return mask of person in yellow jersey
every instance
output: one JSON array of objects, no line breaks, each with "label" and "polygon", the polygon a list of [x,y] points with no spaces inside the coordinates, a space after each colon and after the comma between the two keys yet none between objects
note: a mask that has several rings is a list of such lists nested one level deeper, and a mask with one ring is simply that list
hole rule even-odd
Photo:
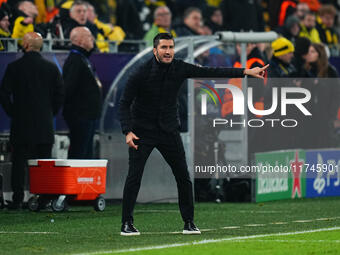
[{"label": "person in yellow jersey", "polygon": [[[28,1],[23,1],[18,4],[17,10],[18,14],[18,15],[14,22],[14,24],[12,34],[12,38],[17,39],[22,39],[26,33],[35,31],[34,30],[34,20],[37,15],[38,15],[38,11],[36,7],[32,2]],[[19,40],[18,43],[21,47],[22,45],[22,40]]]},{"label": "person in yellow jersey", "polygon": [[314,13],[310,12],[308,13],[306,13],[301,23],[300,24],[300,28],[301,28],[299,36],[302,37],[306,37],[312,41],[310,42],[319,43],[322,41],[320,39],[318,30],[315,27],[316,23],[316,19]]},{"label": "person in yellow jersey", "polygon": [[121,27],[117,26],[114,26],[108,23],[105,23],[98,20],[98,17],[94,7],[91,4],[87,3],[87,19],[89,23],[90,23],[97,28],[98,32],[96,38],[96,45],[98,49],[102,52],[109,52],[109,43],[104,41],[108,40],[113,41],[117,41],[117,44],[124,40],[125,36],[126,36],[124,31],[123,31]]},{"label": "person in yellow jersey", "polygon": [[[0,38],[9,38],[11,35],[9,28],[10,25],[8,13],[4,10],[1,7],[0,10]],[[3,40],[0,40],[0,51],[6,50],[7,46],[7,41]]]},{"label": "person in yellow jersey", "polygon": [[335,18],[337,14],[337,12],[334,6],[332,5],[322,5],[322,6],[319,11],[319,16],[317,16],[316,30],[317,29],[318,30],[321,42],[325,44],[330,47],[331,47],[335,46],[339,44],[339,36],[335,28],[334,27]]}]

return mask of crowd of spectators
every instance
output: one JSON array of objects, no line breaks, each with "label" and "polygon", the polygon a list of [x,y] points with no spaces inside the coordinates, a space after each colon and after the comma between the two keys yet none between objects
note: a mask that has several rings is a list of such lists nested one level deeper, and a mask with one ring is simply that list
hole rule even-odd
[{"label": "crowd of spectators", "polygon": [[[330,47],[332,53],[337,52],[339,41],[337,22],[337,13],[339,9],[338,1],[326,0],[254,0],[250,1],[216,0],[130,0],[93,0],[88,2],[76,0],[0,0],[0,37],[9,37],[19,39],[19,45],[24,34],[31,31],[39,32],[43,38],[68,39],[70,31],[74,26],[85,26],[89,28],[97,42],[97,47],[100,52],[108,52],[108,44],[100,41],[109,40],[120,42],[125,39],[146,40],[149,46],[154,33],[167,31],[172,33],[174,37],[193,35],[209,35],[221,30],[236,31],[267,31],[274,30],[294,43],[297,37],[307,37],[314,43],[324,43]],[[6,44],[3,40],[0,46],[0,50],[6,50]]]}]

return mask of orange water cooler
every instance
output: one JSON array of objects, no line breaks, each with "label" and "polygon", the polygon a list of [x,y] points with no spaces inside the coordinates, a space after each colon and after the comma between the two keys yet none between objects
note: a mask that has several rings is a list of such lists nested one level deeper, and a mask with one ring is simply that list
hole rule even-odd
[{"label": "orange water cooler", "polygon": [[28,202],[29,209],[33,211],[38,211],[42,206],[40,203],[44,200],[50,200],[52,210],[57,211],[64,211],[68,206],[68,202],[79,201],[93,201],[94,208],[98,211],[103,211],[105,208],[105,200],[101,195],[106,192],[106,180],[107,160],[85,160],[37,159],[37,160],[28,160],[30,179],[30,193],[35,194]]}]

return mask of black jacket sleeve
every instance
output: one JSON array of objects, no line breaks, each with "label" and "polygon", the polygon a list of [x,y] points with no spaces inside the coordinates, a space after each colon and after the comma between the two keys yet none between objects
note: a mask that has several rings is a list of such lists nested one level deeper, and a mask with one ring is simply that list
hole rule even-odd
[{"label": "black jacket sleeve", "polygon": [[187,63],[186,62],[182,62],[183,68],[184,73],[185,71],[185,78],[242,78],[246,75],[243,74],[244,70],[244,68],[223,68],[203,67]]},{"label": "black jacket sleeve", "polygon": [[9,117],[12,117],[13,111],[13,103],[11,98],[12,94],[12,86],[14,81],[13,80],[14,74],[12,70],[11,65],[8,65],[3,78],[2,85],[0,88],[0,102],[2,105],[6,113]]},{"label": "black jacket sleeve", "polygon": [[120,100],[119,107],[119,116],[121,124],[122,132],[122,133],[126,135],[127,134],[132,130],[132,125],[131,120],[132,120],[130,108],[132,104],[138,93],[139,84],[143,81],[143,72],[140,68],[139,70],[132,74],[128,80],[123,93]]}]

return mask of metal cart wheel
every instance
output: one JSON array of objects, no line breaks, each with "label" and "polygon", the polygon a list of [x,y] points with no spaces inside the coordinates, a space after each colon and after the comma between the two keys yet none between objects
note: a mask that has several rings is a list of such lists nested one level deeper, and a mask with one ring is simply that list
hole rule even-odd
[{"label": "metal cart wheel", "polygon": [[102,196],[98,196],[100,197],[97,197],[94,203],[94,209],[97,211],[104,211],[105,207],[106,207],[106,203],[104,198]]},{"label": "metal cart wheel", "polygon": [[28,207],[30,211],[39,211],[40,207],[39,209],[39,202],[37,197],[31,197],[28,201]]},{"label": "metal cart wheel", "polygon": [[38,210],[46,209],[51,207],[51,198],[47,197],[44,195],[40,195],[38,199],[38,202],[39,206]]},{"label": "metal cart wheel", "polygon": [[58,212],[66,211],[68,208],[68,206],[65,198],[67,197],[63,195],[61,196],[58,197],[60,198],[54,199],[52,200],[51,207],[53,211]]}]

